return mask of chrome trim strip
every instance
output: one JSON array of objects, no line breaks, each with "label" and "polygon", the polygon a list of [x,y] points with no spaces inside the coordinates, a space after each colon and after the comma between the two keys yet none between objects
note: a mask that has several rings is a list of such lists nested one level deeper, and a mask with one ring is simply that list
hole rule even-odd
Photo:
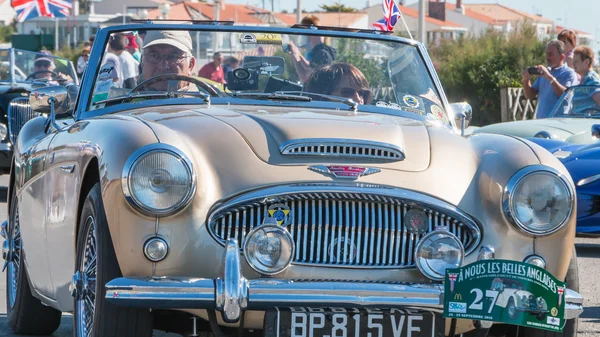
[{"label": "chrome trim strip", "polygon": [[[369,205],[371,212],[364,215],[365,222],[364,249],[362,253],[363,263],[373,264],[373,254],[376,244],[378,252],[381,242],[381,235],[375,243],[375,233],[381,234],[383,228],[377,228],[375,209],[376,201],[382,201],[386,198],[390,198],[402,204],[404,215],[407,210],[407,206],[414,205],[428,209],[436,215],[436,226],[448,225],[445,220],[437,224],[437,217],[447,214],[465,226],[464,230],[469,232],[471,239],[467,246],[466,255],[470,254],[480,244],[482,231],[480,225],[467,214],[450,204],[438,199],[412,191],[398,188],[378,185],[339,183],[308,183],[300,184],[281,185],[250,191],[219,203],[210,211],[206,227],[213,238],[221,244],[225,246],[224,236],[219,237],[218,232],[224,233],[224,228],[214,224],[217,218],[239,206],[252,204],[275,203],[288,196],[296,196],[301,199],[291,199],[296,206],[302,203],[308,205],[309,200],[319,194],[326,197],[338,195],[364,201],[365,205]],[[302,254],[297,250],[293,264],[317,266],[320,264],[313,262],[307,263],[306,250],[308,246],[308,208],[304,206],[304,212],[292,215],[298,217],[296,223],[298,228],[291,224],[291,234],[296,230],[295,240],[298,246],[303,250]],[[337,200],[329,200],[325,198],[326,204],[331,201],[332,207],[326,207],[325,217],[327,221],[331,220],[331,227],[325,223],[324,243],[329,238],[330,246],[335,243],[335,232],[339,234],[343,228],[342,223],[338,224],[338,216],[342,220],[342,205]],[[411,254],[407,254],[402,248],[402,261],[409,261],[409,265],[395,266],[368,266],[333,264],[328,264],[327,267],[354,268],[383,268],[387,269],[408,268],[414,268]],[[414,235],[407,233],[403,225],[402,246],[410,245],[410,249],[416,246]],[[323,263],[333,263],[329,252],[324,251]],[[328,211],[332,213],[330,218]]]},{"label": "chrome trim strip", "polygon": [[[125,197],[129,204],[142,213],[146,215],[155,216],[169,216],[178,212],[190,204],[195,194],[196,188],[196,177],[193,165],[191,161],[184,152],[173,146],[162,143],[154,143],[142,147],[135,151],[127,160],[123,168],[121,178],[122,190]],[[179,157],[189,172],[192,180],[190,188],[187,195],[176,205],[166,210],[161,210],[151,209],[140,203],[133,197],[129,187],[130,172],[134,164],[141,158],[151,152],[167,152],[177,157]]]},{"label": "chrome trim strip", "polygon": [[[114,279],[107,283],[105,300],[118,306],[160,309],[215,309],[221,312],[224,322],[238,322],[244,310],[265,310],[277,307],[298,305],[314,307],[335,306],[393,308],[391,307],[425,308],[440,313],[443,308],[443,285],[438,283],[420,284],[355,282],[349,281],[262,279],[248,280],[242,275],[237,240],[231,239],[227,244],[224,255],[225,266],[222,276],[216,279],[177,277],[123,277]],[[580,315],[583,310],[581,304],[583,300],[579,294],[566,288],[565,297],[565,318],[574,318]]]},{"label": "chrome trim strip", "polygon": [[[534,236],[546,236],[554,233],[561,229],[566,224],[573,213],[573,209],[576,192],[574,187],[564,175],[554,168],[552,167],[541,165],[532,165],[521,169],[511,177],[503,191],[503,198],[502,203],[503,213],[506,219],[521,232],[527,235]],[[514,213],[513,197],[516,188],[521,181],[531,174],[539,173],[542,172],[553,174],[564,183],[569,194],[569,199],[568,203],[570,204],[567,215],[563,223],[548,231],[532,230],[520,222]]]},{"label": "chrome trim strip", "polygon": [[70,165],[66,165],[60,166],[61,170],[62,170],[68,173],[72,173],[73,172],[76,165],[74,164]]},{"label": "chrome trim strip", "polygon": [[0,143],[0,151],[12,151],[12,145],[9,143]]},{"label": "chrome trim strip", "polygon": [[[362,159],[372,159],[396,161],[401,161],[405,159],[405,154],[403,149],[396,145],[385,143],[372,141],[334,138],[307,138],[303,139],[296,139],[287,141],[280,146],[280,153],[283,155],[308,156],[317,156],[340,157]],[[382,154],[376,154],[381,150]],[[348,149],[356,151],[345,151]]]}]

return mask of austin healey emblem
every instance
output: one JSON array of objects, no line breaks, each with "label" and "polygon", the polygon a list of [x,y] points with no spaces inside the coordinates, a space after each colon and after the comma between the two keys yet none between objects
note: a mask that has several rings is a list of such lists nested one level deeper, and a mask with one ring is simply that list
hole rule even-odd
[{"label": "austin healey emblem", "polygon": [[308,168],[310,170],[328,175],[331,175],[337,178],[352,179],[356,179],[360,177],[380,172],[380,169],[370,168],[351,166],[335,166],[315,165]]}]

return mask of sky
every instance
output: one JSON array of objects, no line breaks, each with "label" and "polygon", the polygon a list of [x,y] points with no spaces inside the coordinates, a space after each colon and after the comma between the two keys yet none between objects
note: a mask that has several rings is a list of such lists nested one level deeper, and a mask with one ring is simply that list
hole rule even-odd
[{"label": "sky", "polygon": [[[540,14],[545,17],[555,21],[558,25],[587,32],[595,36],[596,40],[594,49],[600,49],[600,25],[598,20],[600,13],[600,0],[463,0],[464,4],[475,3],[497,3],[526,12],[534,14]],[[334,4],[339,0],[301,0],[303,10],[308,11],[318,10],[320,4]],[[287,10],[291,12],[296,8],[297,1],[293,0],[273,0],[275,11]],[[271,9],[271,0],[224,0],[233,3],[249,4],[260,7],[263,7],[263,1],[267,9]],[[340,0],[344,5],[360,9],[364,8],[368,0]],[[405,0],[405,4],[409,5],[418,2],[418,0]],[[379,0],[370,0],[372,4],[376,4]],[[448,2],[455,3],[455,0],[448,0]]]}]

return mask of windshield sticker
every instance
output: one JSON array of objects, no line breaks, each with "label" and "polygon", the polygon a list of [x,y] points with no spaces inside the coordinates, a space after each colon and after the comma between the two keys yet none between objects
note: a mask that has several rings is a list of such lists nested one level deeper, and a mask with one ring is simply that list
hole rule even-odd
[{"label": "windshield sticker", "polygon": [[436,105],[432,105],[431,108],[431,112],[434,116],[436,118],[445,123],[448,123],[448,120],[446,116],[441,107],[440,107]]},{"label": "windshield sticker", "polygon": [[428,91],[428,92],[424,94],[422,94],[419,96],[425,98],[438,105],[442,105],[442,104],[438,97],[430,87]]},{"label": "windshield sticker", "polygon": [[106,79],[104,80],[99,80],[94,91],[93,99],[92,103],[95,103],[107,99],[109,94],[110,89],[113,83],[113,79]]},{"label": "windshield sticker", "polygon": [[417,108],[421,105],[420,104],[416,97],[409,95],[405,95],[403,98],[404,103],[410,107],[413,108]]},{"label": "windshield sticker", "polygon": [[281,34],[271,33],[241,33],[239,37],[240,44],[265,44],[278,45],[282,45],[282,39]]}]

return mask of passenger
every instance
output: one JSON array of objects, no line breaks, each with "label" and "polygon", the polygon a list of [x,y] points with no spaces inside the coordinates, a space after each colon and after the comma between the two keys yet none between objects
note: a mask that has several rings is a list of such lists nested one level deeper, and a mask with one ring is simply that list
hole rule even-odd
[{"label": "passenger", "polygon": [[[300,81],[305,82],[307,81],[312,71],[320,66],[329,65],[334,62],[336,55],[336,50],[327,44],[326,38],[322,36],[311,36],[307,36],[308,43],[301,47],[309,50],[304,56],[300,51],[298,47],[291,40],[289,43],[289,51],[292,56],[293,62]],[[320,22],[319,18],[313,15],[303,17],[301,24],[318,26]]]},{"label": "passenger", "polygon": [[348,98],[360,104],[370,104],[372,97],[372,93],[369,87],[369,83],[361,71],[353,65],[345,63],[335,63],[335,64],[324,66],[315,70],[310,76],[304,87],[304,91],[341,97]]}]

